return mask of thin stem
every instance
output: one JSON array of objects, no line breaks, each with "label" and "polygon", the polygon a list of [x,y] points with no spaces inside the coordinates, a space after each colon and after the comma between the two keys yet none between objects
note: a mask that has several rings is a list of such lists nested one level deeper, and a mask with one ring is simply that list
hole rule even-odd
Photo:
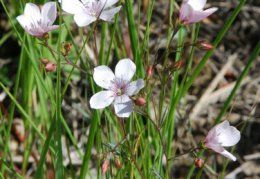
[{"label": "thin stem", "polygon": [[[65,58],[62,54],[61,56],[62,58],[67,61],[67,63],[71,65],[79,70],[84,73],[90,76],[93,76],[91,74],[85,71],[76,65],[72,62],[66,57]],[[59,53],[51,47],[47,42],[46,40],[44,43],[45,46],[51,50],[51,51],[56,53],[57,54]]]}]

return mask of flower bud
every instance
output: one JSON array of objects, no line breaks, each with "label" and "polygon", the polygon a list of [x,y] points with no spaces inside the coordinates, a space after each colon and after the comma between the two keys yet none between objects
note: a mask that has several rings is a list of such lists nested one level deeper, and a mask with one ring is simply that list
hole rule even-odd
[{"label": "flower bud", "polygon": [[116,166],[119,168],[123,167],[122,166],[122,163],[120,159],[118,158],[116,158],[115,161]]},{"label": "flower bud", "polygon": [[175,63],[174,65],[174,69],[178,70],[178,68],[179,70],[182,65],[182,60],[180,60],[180,61]]},{"label": "flower bud", "polygon": [[108,160],[104,160],[101,165],[101,170],[104,175],[108,170],[109,168],[109,161]]},{"label": "flower bud", "polygon": [[153,69],[152,65],[149,65],[148,69],[147,70],[147,79],[151,79],[153,74]]},{"label": "flower bud", "polygon": [[42,63],[44,64],[48,64],[49,62],[49,60],[44,58],[39,58]]},{"label": "flower bud", "polygon": [[200,168],[201,167],[203,162],[202,161],[200,158],[195,158],[195,161],[194,162],[196,166]]},{"label": "flower bud", "polygon": [[195,45],[195,46],[201,50],[209,50],[214,48],[214,46],[210,45],[212,44],[206,43],[204,42],[206,41],[197,41]]},{"label": "flower bud", "polygon": [[73,44],[67,43],[64,45],[65,50],[69,51],[71,49],[72,45]]},{"label": "flower bud", "polygon": [[54,71],[56,69],[56,65],[52,62],[50,62],[45,65],[45,70],[48,71]]},{"label": "flower bud", "polygon": [[146,102],[145,98],[141,97],[138,97],[136,101],[137,105],[141,106],[141,107],[145,106]]}]

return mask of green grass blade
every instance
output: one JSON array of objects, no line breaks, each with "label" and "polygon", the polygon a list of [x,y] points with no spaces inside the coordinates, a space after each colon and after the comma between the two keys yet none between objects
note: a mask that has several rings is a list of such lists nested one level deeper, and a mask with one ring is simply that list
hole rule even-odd
[{"label": "green grass blade", "polygon": [[132,4],[129,0],[125,2],[126,14],[127,12],[128,27],[130,38],[132,50],[133,56],[134,56],[135,62],[137,69],[136,68],[136,73],[139,78],[144,78],[143,57],[142,59],[142,57],[139,42],[138,34],[136,30],[135,22],[132,9]]}]

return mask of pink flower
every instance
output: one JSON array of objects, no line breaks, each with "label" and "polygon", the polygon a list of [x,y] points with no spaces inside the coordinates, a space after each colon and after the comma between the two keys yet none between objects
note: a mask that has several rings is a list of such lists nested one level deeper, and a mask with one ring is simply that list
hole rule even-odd
[{"label": "pink flower", "polygon": [[215,12],[218,8],[213,7],[204,11],[203,10],[203,9],[206,4],[206,1],[208,0],[184,0],[181,6],[180,10],[179,21],[183,23],[184,24],[196,23],[202,21],[202,20],[210,15]]},{"label": "pink flower", "polygon": [[30,34],[36,37],[41,38],[49,31],[56,29],[60,28],[59,27],[58,25],[52,25],[56,19],[57,13],[56,3],[54,2],[48,2],[40,9],[37,5],[30,3],[25,4],[24,14],[19,16],[16,18],[17,20],[24,29],[26,31]]},{"label": "pink flower", "polygon": [[[83,27],[81,26],[86,26],[93,22],[97,20],[97,16],[98,17],[103,20],[108,22],[112,20],[113,16],[120,10],[121,6],[104,11],[106,9],[111,6],[118,2],[118,0],[80,0],[82,1],[74,0],[62,0],[62,2],[61,6],[63,10],[71,14],[74,14],[74,19],[78,26]],[[58,1],[61,3],[61,0]]]},{"label": "pink flower", "polygon": [[205,147],[210,149],[230,159],[234,161],[236,160],[236,157],[234,156],[223,148],[224,147],[229,147],[233,146],[238,143],[238,142],[240,139],[240,133],[235,127],[231,126],[227,120],[226,120],[221,123],[213,127],[208,133],[204,142]]},{"label": "pink flower", "polygon": [[104,65],[94,68],[93,78],[97,85],[107,90],[96,93],[96,94],[91,97],[90,102],[90,107],[96,109],[101,109],[106,107],[114,101],[114,106],[115,112],[118,117],[129,117],[133,110],[133,101],[128,97],[138,93],[144,86],[144,79],[139,79],[135,81],[131,82],[130,81],[134,75],[136,68],[135,64],[129,59],[121,59],[117,64],[115,68],[115,75],[111,70],[111,69]]}]

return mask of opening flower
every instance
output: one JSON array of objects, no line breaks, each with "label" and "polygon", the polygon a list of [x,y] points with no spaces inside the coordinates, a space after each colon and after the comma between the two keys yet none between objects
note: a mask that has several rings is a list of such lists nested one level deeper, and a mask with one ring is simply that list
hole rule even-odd
[{"label": "opening flower", "polygon": [[181,22],[184,24],[196,23],[201,21],[216,11],[219,8],[214,7],[203,11],[203,9],[206,4],[206,1],[208,0],[184,0],[182,4],[180,9],[179,20]]},{"label": "opening flower", "polygon": [[120,10],[121,6],[108,10],[104,10],[118,2],[118,0],[80,0],[82,1],[74,0],[59,0],[60,4],[62,2],[61,6],[63,10],[71,14],[74,14],[74,19],[78,26],[83,27],[81,26],[86,26],[93,22],[97,20],[98,17],[103,20],[108,22],[112,20],[113,16]]},{"label": "opening flower", "polygon": [[41,38],[49,31],[56,29],[60,28],[59,27],[58,25],[52,25],[56,19],[57,13],[56,3],[54,2],[47,2],[41,9],[36,5],[32,3],[28,3],[25,5],[24,14],[19,16],[16,18],[25,31],[26,31],[30,34],[36,37]]},{"label": "opening flower", "polygon": [[129,97],[137,94],[144,86],[144,79],[139,79],[135,81],[131,82],[130,81],[134,75],[136,68],[135,64],[129,59],[121,59],[117,64],[115,68],[115,75],[111,69],[104,65],[94,68],[93,78],[97,85],[107,90],[96,93],[96,94],[91,97],[90,102],[90,107],[96,109],[101,109],[106,107],[114,101],[114,106],[115,112],[118,117],[129,117],[133,110],[133,102]]},{"label": "opening flower", "polygon": [[229,122],[225,120],[221,123],[213,127],[208,133],[204,142],[204,146],[234,161],[236,160],[236,157],[234,156],[223,148],[224,147],[229,147],[233,146],[239,142],[241,136],[240,133],[235,127],[231,126],[230,126]]}]

